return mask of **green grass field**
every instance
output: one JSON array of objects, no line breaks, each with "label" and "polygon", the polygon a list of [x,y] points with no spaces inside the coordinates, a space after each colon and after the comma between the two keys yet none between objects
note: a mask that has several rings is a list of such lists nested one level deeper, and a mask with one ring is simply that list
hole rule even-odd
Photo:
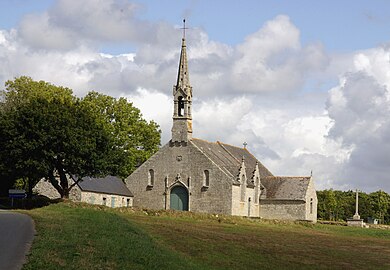
[{"label": "green grass field", "polygon": [[35,219],[37,233],[28,262],[23,269],[390,269],[390,230],[366,229],[327,225],[320,225],[252,220],[236,217],[217,216],[184,212],[147,211],[128,209],[114,209],[67,202],[51,205],[46,207],[25,212]]}]

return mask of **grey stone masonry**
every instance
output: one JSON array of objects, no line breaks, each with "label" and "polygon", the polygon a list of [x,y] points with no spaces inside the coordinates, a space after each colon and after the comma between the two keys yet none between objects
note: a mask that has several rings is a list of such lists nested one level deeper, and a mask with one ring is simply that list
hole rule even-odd
[{"label": "grey stone masonry", "polygon": [[185,143],[192,139],[192,87],[190,86],[188,68],[185,39],[183,37],[182,42],[182,46],[178,73],[177,84],[173,87],[174,107],[173,117],[172,136],[172,142],[183,142]]},{"label": "grey stone masonry", "polygon": [[[189,211],[231,214],[231,202],[232,178],[221,170],[190,141],[187,145],[177,144],[170,142],[163,147],[125,180],[128,187],[134,195],[134,206],[156,209],[170,209],[170,192],[174,186],[181,186],[188,190],[189,196]],[[208,185],[205,185],[204,176],[207,169],[209,176]],[[154,177],[153,185],[150,184],[149,175],[152,169]]]},{"label": "grey stone masonry", "polygon": [[190,85],[186,49],[186,43],[183,36],[178,73],[177,82],[173,89],[173,116],[172,139],[154,155],[132,173],[125,181],[128,188],[134,196],[133,201],[134,206],[155,209],[170,209],[255,217],[261,217],[271,219],[308,220],[316,222],[317,217],[317,199],[312,177],[283,177],[275,176],[258,160],[246,149],[218,142],[214,143],[198,139],[192,137],[192,89]]}]

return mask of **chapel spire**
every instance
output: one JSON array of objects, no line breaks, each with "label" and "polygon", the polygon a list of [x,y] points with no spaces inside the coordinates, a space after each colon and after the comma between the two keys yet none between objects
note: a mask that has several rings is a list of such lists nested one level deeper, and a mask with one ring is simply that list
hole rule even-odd
[{"label": "chapel spire", "polygon": [[187,56],[186,49],[185,30],[187,29],[185,25],[185,18],[183,21],[183,33],[181,51],[179,65],[177,81],[176,87],[185,90],[190,90],[190,85],[188,67]]},{"label": "chapel spire", "polygon": [[172,138],[171,142],[182,143],[186,143],[192,139],[192,116],[191,112],[192,106],[192,87],[190,86],[189,77],[187,57],[186,49],[185,34],[186,27],[185,26],[185,20],[183,20],[183,34],[181,50],[178,72],[177,81],[173,88],[174,108],[173,117]]}]

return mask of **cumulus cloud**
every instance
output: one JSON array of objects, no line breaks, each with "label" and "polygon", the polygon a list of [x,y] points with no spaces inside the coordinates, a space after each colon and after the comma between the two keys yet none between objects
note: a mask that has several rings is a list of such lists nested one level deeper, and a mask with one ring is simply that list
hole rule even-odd
[{"label": "cumulus cloud", "polygon": [[[388,176],[388,168],[390,168],[390,143],[388,139],[390,138],[390,104],[389,93],[387,84],[382,84],[373,76],[364,71],[357,72],[348,74],[342,78],[339,86],[331,90],[327,104],[327,108],[330,116],[334,124],[330,130],[329,137],[341,140],[344,148],[350,148],[350,157],[344,164],[341,178],[350,179],[351,185],[360,186],[365,186],[372,190],[383,188],[390,189],[390,180]],[[367,60],[364,66],[363,70],[372,70],[377,67],[368,63],[379,63],[367,55],[360,54],[356,56],[361,60],[363,57]],[[362,61],[358,61],[356,68],[362,71]],[[377,78],[381,78],[380,74],[376,74]],[[382,48],[377,51],[381,52]]]},{"label": "cumulus cloud", "polygon": [[[190,80],[194,90],[193,118],[194,136],[212,141],[218,140],[240,146],[247,141],[248,147],[273,173],[281,175],[309,175],[312,169],[319,188],[361,188],[366,190],[385,189],[390,190],[389,178],[390,144],[389,96],[390,78],[390,50],[387,46],[340,55],[329,55],[321,44],[301,44],[300,31],[286,15],[280,15],[267,22],[255,32],[249,35],[236,47],[211,40],[204,30],[193,28],[187,35]],[[80,96],[93,89],[113,96],[124,96],[140,108],[145,118],[156,121],[163,130],[162,143],[169,141],[172,122],[172,87],[176,79],[182,32],[176,27],[165,22],[151,22],[138,19],[137,14],[143,7],[124,0],[97,0],[77,1],[59,0],[45,12],[24,17],[17,28],[10,30],[0,30],[0,83],[17,76],[26,75],[72,88]],[[119,55],[103,54],[99,49],[102,44],[130,44],[135,49]],[[314,92],[307,87],[324,82],[328,84],[335,83],[328,92]]]},{"label": "cumulus cloud", "polygon": [[232,71],[233,82],[235,86],[243,91],[249,91],[253,92],[266,91],[270,92],[295,90],[303,85],[303,77],[309,70],[320,69],[326,65],[327,61],[325,53],[320,45],[311,45],[305,48],[301,47],[299,36],[300,36],[299,30],[292,24],[287,16],[281,15],[268,22],[257,32],[252,34],[245,39],[244,43],[238,46],[237,51],[237,59],[234,64]]},{"label": "cumulus cloud", "polygon": [[139,88],[133,93],[129,95],[125,94],[120,95],[129,100],[133,105],[141,110],[143,117],[149,121],[153,120],[154,121],[159,124],[160,127],[163,132],[162,135],[162,144],[166,143],[170,140],[171,134],[169,132],[172,126],[172,117],[173,111],[172,102],[172,98],[162,93],[152,89]]},{"label": "cumulus cloud", "polygon": [[139,6],[124,0],[117,1],[111,0],[88,0],[84,1],[70,0],[58,0],[52,7],[42,14],[36,14],[25,16],[19,25],[20,37],[31,46],[38,49],[47,49],[68,50],[73,48],[78,45],[93,41],[102,42],[127,42],[125,41],[151,43],[157,41],[158,33],[156,26],[148,22],[137,19],[135,13]]}]

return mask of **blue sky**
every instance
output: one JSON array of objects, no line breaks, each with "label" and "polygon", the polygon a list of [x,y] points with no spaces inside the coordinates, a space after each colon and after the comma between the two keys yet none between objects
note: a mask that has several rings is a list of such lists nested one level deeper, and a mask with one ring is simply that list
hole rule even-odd
[{"label": "blue sky", "polygon": [[[292,1],[285,0],[265,1],[248,0],[244,1],[226,1],[220,0],[206,1],[202,0],[170,1],[159,1],[147,0],[145,1],[134,1],[140,5],[137,15],[141,18],[153,21],[166,21],[172,24],[180,24],[183,17],[187,18],[189,26],[201,28],[208,32],[211,39],[234,45],[240,43],[249,34],[260,28],[263,23],[280,14],[286,14],[301,31],[301,37],[304,44],[310,42],[322,42],[328,50],[339,52],[370,48],[384,43],[390,35],[390,18],[387,13],[390,8],[390,2],[385,0],[367,1],[363,0],[329,1],[312,1],[308,0]],[[14,27],[25,14],[43,12],[53,4],[55,0],[2,0],[0,4],[0,26],[7,29]],[[112,51],[118,53],[118,46],[113,46]],[[120,51],[124,53],[125,47],[121,47]],[[109,47],[104,50],[110,51]]]},{"label": "blue sky", "polygon": [[126,97],[139,107],[146,119],[156,121],[162,128],[162,145],[169,140],[172,121],[172,87],[176,79],[183,17],[187,18],[187,40],[190,78],[194,94],[193,115],[194,137],[237,145],[247,142],[249,148],[275,175],[308,175],[313,170],[317,188],[353,189],[357,188],[367,191],[382,189],[390,192],[390,83],[390,2],[382,0],[368,1],[251,1],[158,1],[100,0],[1,0],[0,5],[0,84],[14,77],[24,75],[72,88],[77,96],[82,96],[92,89],[117,97]]}]

